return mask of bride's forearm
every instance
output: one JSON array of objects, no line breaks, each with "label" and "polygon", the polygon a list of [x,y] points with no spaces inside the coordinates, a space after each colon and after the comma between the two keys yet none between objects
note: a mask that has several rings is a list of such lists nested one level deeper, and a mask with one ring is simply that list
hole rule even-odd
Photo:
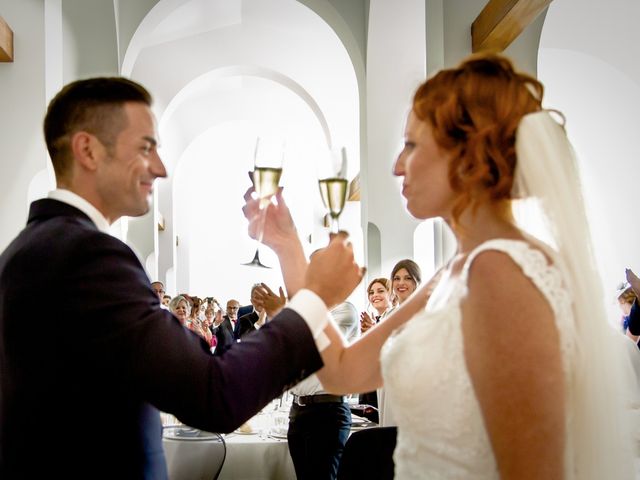
[{"label": "bride's forearm", "polygon": [[418,294],[408,300],[385,320],[369,330],[365,335],[350,345],[345,345],[344,341],[334,324],[331,321],[325,331],[332,344],[321,353],[325,365],[317,374],[324,388],[329,392],[343,394],[370,391],[381,386],[382,382],[380,363],[380,352],[385,342],[392,333],[416,314],[426,304],[427,296]]},{"label": "bride's forearm", "polygon": [[380,386],[382,382],[380,373],[379,352],[381,346],[372,341],[365,341],[364,337],[349,345],[345,345],[344,340],[340,335],[336,335],[335,325],[331,324],[325,329],[325,333],[329,338],[332,344],[321,352],[324,364],[323,368],[317,372],[318,377],[327,393],[344,394],[359,393],[372,390]]}]

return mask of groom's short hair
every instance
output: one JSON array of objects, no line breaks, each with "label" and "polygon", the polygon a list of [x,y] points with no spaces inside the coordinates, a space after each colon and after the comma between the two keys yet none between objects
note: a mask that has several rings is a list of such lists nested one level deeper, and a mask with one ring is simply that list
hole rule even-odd
[{"label": "groom's short hair", "polygon": [[141,85],[131,80],[121,77],[100,77],[75,81],[68,84],[53,98],[48,107],[44,122],[44,134],[46,144],[57,179],[63,178],[69,173],[72,162],[70,143],[73,134],[82,131],[95,135],[108,151],[113,147],[117,134],[126,127],[127,118],[123,110],[124,104],[128,102],[141,103],[151,106],[152,98],[149,92]]}]

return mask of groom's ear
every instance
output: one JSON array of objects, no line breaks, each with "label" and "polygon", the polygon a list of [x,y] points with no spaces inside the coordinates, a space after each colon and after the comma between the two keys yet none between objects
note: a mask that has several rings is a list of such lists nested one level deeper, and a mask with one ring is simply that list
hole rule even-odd
[{"label": "groom's ear", "polygon": [[97,170],[99,163],[106,153],[106,148],[95,135],[84,131],[80,131],[72,134],[70,142],[70,148],[76,163],[79,168],[91,172]]}]

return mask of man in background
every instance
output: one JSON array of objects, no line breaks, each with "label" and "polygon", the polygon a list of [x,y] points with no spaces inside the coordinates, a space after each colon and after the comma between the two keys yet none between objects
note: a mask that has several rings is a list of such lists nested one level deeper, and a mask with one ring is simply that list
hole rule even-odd
[{"label": "man in background", "polygon": [[169,305],[170,302],[172,297],[170,295],[166,294],[164,294],[162,300],[161,305],[162,305],[168,309]]},{"label": "man in background", "polygon": [[234,332],[236,328],[237,320],[237,313],[239,309],[239,303],[236,299],[227,300],[226,309],[226,313],[222,318],[221,323],[214,322],[213,327],[210,329],[216,338],[216,349],[213,355],[220,356],[237,341]]},{"label": "man in background", "polygon": [[252,311],[239,317],[234,333],[235,339],[240,339],[247,334],[259,329],[267,321],[267,314],[258,299],[258,295],[262,291],[266,293],[267,288],[260,283],[252,285],[251,292],[251,301]]},{"label": "man in background", "polygon": [[[346,396],[327,394],[316,375],[311,375],[289,391],[295,396],[290,409],[287,439],[297,478],[302,479],[317,479],[332,480],[336,479],[340,462],[345,445],[350,433],[352,422],[351,412]],[[330,313],[347,342],[353,342],[359,335],[359,314],[355,306],[349,302],[345,302],[332,309]]]},{"label": "man in background", "polygon": [[151,283],[151,287],[154,292],[155,292],[159,299],[161,308],[168,309],[168,301],[166,305],[165,306],[164,298],[165,294],[165,290],[164,285],[161,281],[155,281]]}]

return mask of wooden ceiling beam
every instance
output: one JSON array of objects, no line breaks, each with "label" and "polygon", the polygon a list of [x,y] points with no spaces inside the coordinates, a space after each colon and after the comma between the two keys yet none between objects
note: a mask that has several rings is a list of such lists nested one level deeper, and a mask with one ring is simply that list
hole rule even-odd
[{"label": "wooden ceiling beam", "polygon": [[360,201],[361,197],[360,196],[360,173],[358,173],[350,183],[347,195],[347,201]]},{"label": "wooden ceiling beam", "polygon": [[530,24],[534,21],[537,16],[550,4],[552,0],[490,0],[471,25],[472,49],[473,53],[487,50],[502,51]]},{"label": "wooden ceiling beam", "polygon": [[0,62],[13,62],[14,58],[13,43],[13,32],[9,26],[1,16],[0,18]]}]

